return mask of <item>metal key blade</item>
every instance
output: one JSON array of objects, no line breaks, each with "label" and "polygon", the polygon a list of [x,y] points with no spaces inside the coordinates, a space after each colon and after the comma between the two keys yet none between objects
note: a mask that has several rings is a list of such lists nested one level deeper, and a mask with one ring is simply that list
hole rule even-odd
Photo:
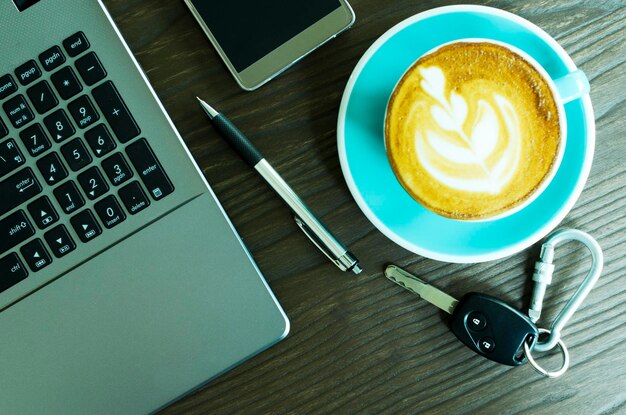
[{"label": "metal key blade", "polygon": [[430,285],[419,278],[394,265],[389,265],[385,271],[385,276],[392,281],[446,312],[452,314],[458,302],[458,300]]}]

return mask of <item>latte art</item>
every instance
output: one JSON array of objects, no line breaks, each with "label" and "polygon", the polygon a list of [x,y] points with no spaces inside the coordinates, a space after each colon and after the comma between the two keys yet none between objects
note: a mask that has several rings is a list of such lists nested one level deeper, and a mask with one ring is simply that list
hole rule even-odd
[{"label": "latte art", "polygon": [[[418,70],[422,77],[421,86],[437,103],[430,105],[430,113],[433,122],[420,125],[415,134],[415,147],[418,160],[431,175],[442,183],[457,190],[498,194],[512,178],[518,166],[521,147],[521,139],[519,127],[519,118],[512,104],[504,97],[494,93],[491,102],[479,98],[474,105],[467,106],[472,94],[466,97],[452,91],[448,100],[445,95],[445,75],[441,69],[435,66]],[[468,112],[470,107],[475,108],[468,121]],[[462,170],[456,167],[464,165]],[[414,109],[419,110],[417,104]]]},{"label": "latte art", "polygon": [[558,110],[549,85],[532,65],[505,47],[485,42],[458,42],[441,48],[419,59],[399,82],[389,103],[385,125],[385,136],[388,155],[394,172],[405,189],[418,201],[430,209],[445,216],[460,219],[476,219],[496,215],[523,202],[539,187],[549,174],[559,151],[560,131]]}]

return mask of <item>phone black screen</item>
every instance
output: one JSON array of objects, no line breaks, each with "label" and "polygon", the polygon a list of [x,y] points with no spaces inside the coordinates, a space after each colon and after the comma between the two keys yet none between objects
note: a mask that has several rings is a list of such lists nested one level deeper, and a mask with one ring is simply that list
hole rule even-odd
[{"label": "phone black screen", "polygon": [[201,16],[237,71],[242,71],[261,58],[316,22],[341,6],[339,0],[191,0],[196,9]]}]

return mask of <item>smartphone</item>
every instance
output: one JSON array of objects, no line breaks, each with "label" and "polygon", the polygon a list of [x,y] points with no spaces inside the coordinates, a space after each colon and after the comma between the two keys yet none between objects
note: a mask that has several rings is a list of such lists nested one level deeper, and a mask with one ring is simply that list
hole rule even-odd
[{"label": "smartphone", "polygon": [[303,57],[353,24],[355,19],[354,12],[346,0],[184,0],[241,88],[250,91],[256,89],[278,75]]}]

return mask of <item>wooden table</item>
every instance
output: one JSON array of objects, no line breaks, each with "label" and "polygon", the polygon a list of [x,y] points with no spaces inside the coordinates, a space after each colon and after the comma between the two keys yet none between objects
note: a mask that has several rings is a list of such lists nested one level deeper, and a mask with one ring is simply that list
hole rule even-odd
[{"label": "wooden table", "polygon": [[[355,26],[258,91],[249,93],[238,88],[181,0],[105,0],[114,17],[193,154],[289,316],[293,327],[287,339],[162,412],[166,414],[295,413],[543,413],[598,414],[626,412],[626,237],[626,125],[625,4],[623,0],[584,2],[574,0],[488,1],[484,4],[511,11],[539,25],[559,41],[590,79],[597,126],[596,155],[589,180],[577,204],[561,225],[587,231],[597,238],[606,253],[605,270],[598,283],[563,334],[572,356],[572,368],[559,381],[541,379],[528,365],[514,369],[485,361],[468,350],[448,331],[443,313],[386,280],[382,275],[384,264],[394,262],[422,276],[456,297],[471,289],[496,295],[520,308],[526,308],[532,287],[530,276],[539,245],[511,257],[483,264],[453,265],[426,259],[406,251],[387,239],[365,218],[348,191],[341,172],[336,148],[336,124],[340,99],[350,73],[365,50],[388,28],[409,16],[450,2],[405,0],[351,0],[358,18]],[[232,118],[327,225],[361,260],[366,271],[357,277],[340,272],[316,250],[296,226],[287,208],[217,135],[194,100],[196,95],[203,97]],[[543,322],[555,316],[580,283],[589,266],[588,252],[576,244],[568,244],[557,252],[558,269],[548,290]],[[541,360],[547,365],[557,366],[560,360],[555,356]]]}]

